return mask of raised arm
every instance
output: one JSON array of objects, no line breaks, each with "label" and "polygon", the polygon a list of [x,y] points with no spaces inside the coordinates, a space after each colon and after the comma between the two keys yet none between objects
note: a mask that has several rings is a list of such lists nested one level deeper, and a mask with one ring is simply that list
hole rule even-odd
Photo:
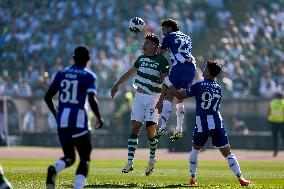
[{"label": "raised arm", "polygon": [[126,81],[135,74],[137,74],[137,68],[134,66],[132,66],[132,67],[128,69],[125,73],[123,73],[120,77],[114,84],[111,90],[111,96],[113,99],[115,95],[118,90],[119,85],[120,85]]}]

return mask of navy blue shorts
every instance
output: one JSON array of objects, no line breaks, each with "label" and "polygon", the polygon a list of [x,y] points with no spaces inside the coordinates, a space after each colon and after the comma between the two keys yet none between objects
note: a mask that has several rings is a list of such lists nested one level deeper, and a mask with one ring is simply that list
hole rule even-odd
[{"label": "navy blue shorts", "polygon": [[[81,138],[80,137],[90,133],[90,131],[89,130],[81,129],[81,131],[77,133],[79,134],[74,134],[74,130],[70,128],[61,128],[56,131],[58,131],[58,135],[59,141],[62,146],[64,146],[69,143],[70,143],[70,141],[76,140],[77,138]],[[76,131],[78,131],[77,129]]]},{"label": "navy blue shorts", "polygon": [[76,138],[72,138],[72,135],[70,129],[66,128],[62,129],[60,129],[58,134],[62,149],[63,149],[64,157],[66,158],[70,158],[74,160],[76,159],[76,154],[75,149],[76,149],[78,153],[81,160],[91,161],[90,160],[90,156],[92,149],[91,134],[89,131],[88,133],[83,135]]},{"label": "navy blue shorts", "polygon": [[219,148],[227,146],[229,144],[228,137],[224,128],[218,128],[201,132],[196,132],[199,130],[196,128],[194,129],[192,143],[196,145],[197,146],[203,147],[207,141],[210,136],[212,139],[212,145],[217,148]]},{"label": "navy blue shorts", "polygon": [[169,74],[169,79],[170,81],[176,89],[187,89],[192,82],[193,82],[196,70],[195,64],[191,63],[180,63],[173,66]]}]

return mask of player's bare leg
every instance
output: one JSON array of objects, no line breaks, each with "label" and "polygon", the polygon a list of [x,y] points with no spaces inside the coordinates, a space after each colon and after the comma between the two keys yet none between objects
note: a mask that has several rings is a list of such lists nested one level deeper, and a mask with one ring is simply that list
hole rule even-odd
[{"label": "player's bare leg", "polygon": [[235,174],[237,177],[241,186],[247,186],[251,184],[251,182],[245,179],[244,178],[241,173],[240,167],[238,163],[237,159],[235,155],[231,153],[230,145],[227,146],[219,149],[222,154],[226,159],[227,160],[229,165],[231,169]]},{"label": "player's bare leg", "polygon": [[137,149],[138,143],[138,137],[141,129],[142,123],[137,121],[131,120],[132,128],[131,134],[128,140],[128,161],[124,168],[123,167],[122,173],[127,173],[131,171],[133,171],[134,158],[136,149]]}]

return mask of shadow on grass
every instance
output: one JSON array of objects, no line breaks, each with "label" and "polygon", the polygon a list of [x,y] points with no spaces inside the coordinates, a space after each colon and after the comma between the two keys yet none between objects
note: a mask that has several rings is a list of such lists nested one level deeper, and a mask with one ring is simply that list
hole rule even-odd
[{"label": "shadow on grass", "polygon": [[[153,185],[143,185],[134,183],[126,184],[114,184],[108,183],[110,184],[90,184],[85,186],[84,188],[142,188],[146,189],[148,188],[152,189],[159,188],[194,188],[199,186],[191,186],[184,184],[177,184],[157,186]],[[74,186],[68,185],[62,185],[67,188],[71,188]]]}]

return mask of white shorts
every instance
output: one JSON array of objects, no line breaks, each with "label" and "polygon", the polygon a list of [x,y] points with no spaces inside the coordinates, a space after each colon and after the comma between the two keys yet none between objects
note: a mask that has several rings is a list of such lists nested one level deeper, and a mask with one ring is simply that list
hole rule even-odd
[{"label": "white shorts", "polygon": [[136,92],[132,108],[131,119],[132,120],[138,121],[142,123],[145,121],[152,121],[158,124],[158,117],[159,119],[158,111],[159,110],[155,109],[155,106],[158,101],[159,97],[159,95],[152,95],[140,93]]}]

